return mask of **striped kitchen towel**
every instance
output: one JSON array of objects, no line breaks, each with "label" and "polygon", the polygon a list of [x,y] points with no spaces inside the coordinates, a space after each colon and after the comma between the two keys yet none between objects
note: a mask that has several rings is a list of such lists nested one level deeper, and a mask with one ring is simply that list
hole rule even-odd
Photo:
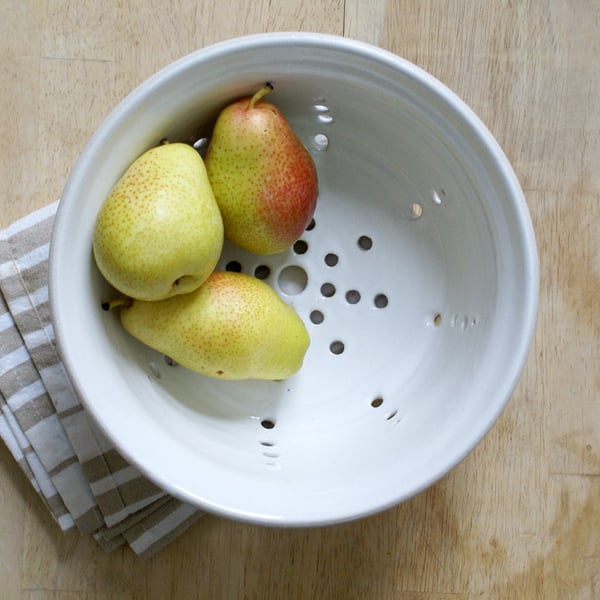
[{"label": "striped kitchen towel", "polygon": [[127,543],[138,555],[148,558],[184,531],[204,513],[193,507],[169,496],[129,465],[95,424],[76,396],[57,352],[48,301],[48,262],[51,234],[58,201],[21,219],[0,233],[0,436],[61,528],[66,531],[76,527],[82,533],[92,534],[105,550],[109,551]]}]

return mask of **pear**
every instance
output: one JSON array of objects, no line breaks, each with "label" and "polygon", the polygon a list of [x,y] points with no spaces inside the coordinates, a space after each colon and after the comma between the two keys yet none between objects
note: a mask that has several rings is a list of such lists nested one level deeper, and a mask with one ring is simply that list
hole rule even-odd
[{"label": "pear", "polygon": [[273,254],[289,248],[300,236],[311,219],[315,209],[318,191],[317,171],[312,158],[279,109],[261,98],[273,88],[268,84],[252,96],[243,98],[223,108],[216,121],[205,159],[208,176],[223,217],[226,238],[243,249],[258,254]]},{"label": "pear", "polygon": [[175,296],[156,302],[134,300],[120,309],[120,319],[124,328],[138,340],[171,358],[181,365],[204,375],[227,380],[252,379],[285,379],[300,369],[309,344],[309,335],[303,322],[294,310],[265,282],[245,274],[225,271],[214,271],[200,287],[187,294]]},{"label": "pear", "polygon": [[156,300],[191,291],[201,285],[216,266],[223,246],[223,222],[210,185],[203,160],[192,146],[181,143],[165,143],[147,151],[135,160],[119,180],[101,207],[97,216],[93,236],[93,251],[97,266],[107,281],[115,288],[127,296],[144,300]]}]

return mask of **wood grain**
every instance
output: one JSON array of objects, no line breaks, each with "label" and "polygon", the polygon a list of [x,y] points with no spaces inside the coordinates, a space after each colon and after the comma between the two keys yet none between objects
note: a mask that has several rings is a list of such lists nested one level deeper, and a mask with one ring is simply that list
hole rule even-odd
[{"label": "wood grain", "polygon": [[91,539],[72,534],[63,537],[5,449],[0,443],[0,575],[3,598],[26,600],[157,600],[166,598],[285,599],[471,600],[478,598],[600,599],[600,170],[600,80],[597,66],[600,53],[600,4],[594,0],[459,0],[287,1],[116,2],[27,0],[5,3],[1,23],[0,130],[4,145],[1,156],[0,227],[59,197],[66,178],[81,148],[110,109],[147,76],[177,57],[207,44],[242,34],[276,30],[311,30],[345,35],[378,44],[424,67],[454,90],[473,107],[503,146],[523,185],[536,230],[541,266],[540,310],[536,335],[522,380],[502,417],[477,449],[440,482],[403,505],[358,522],[309,530],[264,529],[208,516],[154,558],[144,563],[126,549],[106,556]]}]

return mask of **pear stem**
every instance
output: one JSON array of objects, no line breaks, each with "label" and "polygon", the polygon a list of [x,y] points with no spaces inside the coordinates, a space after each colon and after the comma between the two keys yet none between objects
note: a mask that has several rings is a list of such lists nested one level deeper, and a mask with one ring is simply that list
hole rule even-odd
[{"label": "pear stem", "polygon": [[274,89],[273,85],[268,81],[264,86],[255,93],[250,100],[248,107],[248,109],[254,108],[255,104],[264,96]]},{"label": "pear stem", "polygon": [[103,310],[108,311],[112,310],[115,308],[123,306],[129,307],[133,305],[133,300],[130,298],[117,298],[106,302],[102,302],[101,306]]}]

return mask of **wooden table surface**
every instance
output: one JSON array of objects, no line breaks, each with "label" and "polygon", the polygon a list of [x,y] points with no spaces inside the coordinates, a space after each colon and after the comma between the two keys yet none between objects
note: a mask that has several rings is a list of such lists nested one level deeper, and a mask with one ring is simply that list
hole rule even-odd
[{"label": "wooden table surface", "polygon": [[473,107],[500,142],[520,178],[534,222],[541,262],[539,319],[527,366],[512,400],[490,434],[455,470],[417,497],[380,515],[338,526],[301,530],[265,529],[210,516],[204,518],[154,558],[144,562],[126,548],[106,556],[91,538],[60,532],[1,442],[0,447],[0,598],[31,600],[204,599],[297,599],[458,600],[480,598],[600,599],[600,107],[600,2],[596,0],[369,0],[289,0],[142,2],[82,0],[4,0],[1,13],[0,124],[4,148],[1,154],[0,227],[59,197],[66,178],[81,148],[109,110],[135,86],[165,64],[199,47],[234,36],[271,30],[304,30],[341,34],[374,43],[419,64],[449,86]]}]

